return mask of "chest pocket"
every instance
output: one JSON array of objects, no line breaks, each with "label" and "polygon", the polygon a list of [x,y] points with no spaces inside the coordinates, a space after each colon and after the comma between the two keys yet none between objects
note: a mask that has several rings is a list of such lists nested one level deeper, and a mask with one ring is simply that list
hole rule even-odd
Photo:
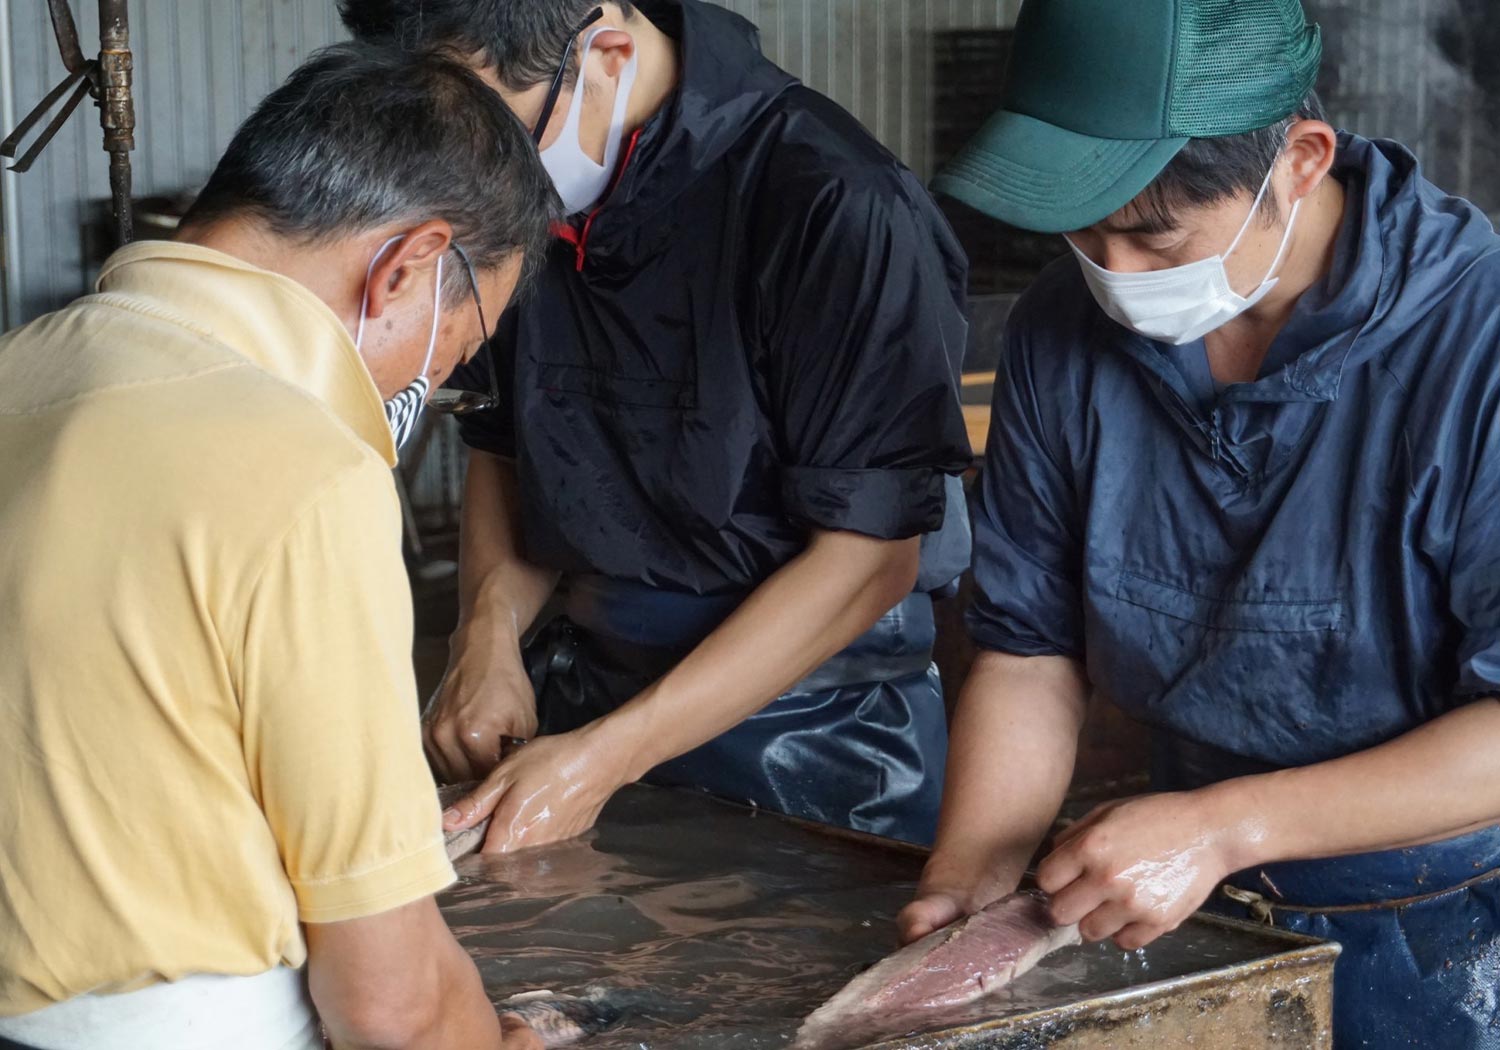
[{"label": "chest pocket", "polygon": [[1090,606],[1086,650],[1090,678],[1098,688],[1140,721],[1178,737],[1219,748],[1272,765],[1299,765],[1346,753],[1349,740],[1369,730],[1368,696],[1361,693],[1359,662],[1352,647],[1348,605],[1343,596],[1287,592],[1244,599],[1201,593],[1134,572],[1118,572],[1096,582]]},{"label": "chest pocket", "polygon": [[716,238],[700,237],[674,243],[657,254],[616,235],[610,239],[611,253],[589,260],[583,273],[574,269],[569,248],[561,259],[551,259],[526,311],[525,342],[535,368],[535,386],[544,393],[576,395],[603,406],[677,411],[712,409],[713,393],[700,387],[706,376],[717,382],[729,378],[744,353],[731,292],[722,266],[714,262]]},{"label": "chest pocket", "polygon": [[1313,632],[1338,632],[1343,626],[1344,606],[1340,599],[1251,601],[1210,598],[1132,572],[1121,572],[1114,595],[1120,601],[1204,628],[1220,631],[1290,634]]},{"label": "chest pocket", "polygon": [[537,386],[545,392],[562,392],[581,395],[606,405],[687,410],[696,407],[695,384],[686,380],[631,377],[605,366],[539,362]]}]

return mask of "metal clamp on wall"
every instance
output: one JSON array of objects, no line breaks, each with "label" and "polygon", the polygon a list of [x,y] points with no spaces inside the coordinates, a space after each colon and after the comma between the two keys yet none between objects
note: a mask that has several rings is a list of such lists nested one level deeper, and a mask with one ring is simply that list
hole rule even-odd
[{"label": "metal clamp on wall", "polygon": [[87,95],[92,97],[99,108],[105,150],[109,153],[112,207],[118,244],[122,245],[132,240],[131,171],[130,153],[134,148],[135,120],[132,91],[133,59],[129,46],[127,0],[99,0],[101,51],[95,60],[84,56],[68,0],[47,0],[51,21],[67,76],[34,108],[0,144],[0,157],[14,158],[22,141],[49,112],[58,107],[55,115],[11,169],[19,174],[27,171]]}]

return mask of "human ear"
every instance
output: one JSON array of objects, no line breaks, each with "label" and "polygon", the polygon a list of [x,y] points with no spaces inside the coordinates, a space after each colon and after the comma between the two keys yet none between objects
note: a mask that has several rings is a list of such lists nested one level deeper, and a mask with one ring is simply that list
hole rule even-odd
[{"label": "human ear", "polygon": [[1298,200],[1309,196],[1319,187],[1330,171],[1336,158],[1337,148],[1337,134],[1330,124],[1318,120],[1303,120],[1296,123],[1289,129],[1283,156],[1292,174],[1291,199]]},{"label": "human ear", "polygon": [[435,278],[434,271],[438,262],[449,249],[452,239],[452,227],[444,220],[430,220],[410,229],[376,261],[369,278],[366,314],[371,320],[381,317],[388,305],[413,294],[430,296]]}]

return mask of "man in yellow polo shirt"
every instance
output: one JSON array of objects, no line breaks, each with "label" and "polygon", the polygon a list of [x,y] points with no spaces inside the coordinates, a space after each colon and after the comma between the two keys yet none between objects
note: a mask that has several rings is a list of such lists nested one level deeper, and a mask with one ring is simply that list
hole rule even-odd
[{"label": "man in yellow polo shirt", "polygon": [[[432,895],[451,881],[432,780],[422,754],[409,652],[412,632],[391,466],[428,389],[477,348],[516,287],[525,254],[543,244],[554,199],[532,145],[499,100],[470,72],[442,59],[339,47],[320,54],[269,97],[238,133],[175,243],[137,243],[112,257],[93,294],[0,340],[0,1043],[50,1050],[299,1050],[321,1046],[314,1006],[335,1047],[495,1048],[502,1030],[473,965],[444,925]],[[523,1026],[514,1045],[538,1045]]]}]

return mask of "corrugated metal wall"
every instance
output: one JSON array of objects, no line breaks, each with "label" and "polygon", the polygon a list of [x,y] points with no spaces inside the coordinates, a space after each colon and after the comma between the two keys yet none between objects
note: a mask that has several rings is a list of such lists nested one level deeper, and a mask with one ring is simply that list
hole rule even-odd
[{"label": "corrugated metal wall", "polygon": [[1493,215],[1500,213],[1500,154],[1496,65],[1491,46],[1500,33],[1500,6],[1492,0],[1304,0],[1310,12],[1324,26],[1325,60],[1320,85],[1337,124],[1363,134],[1396,138],[1422,159],[1427,176],[1441,187],[1475,202]]},{"label": "corrugated metal wall", "polygon": [[[199,184],[247,111],[310,51],[342,36],[332,0],[131,0],[132,37],[136,51],[138,142],[135,158],[137,195],[169,193]],[[1021,0],[728,0],[727,5],[761,26],[764,49],[772,59],[847,106],[888,145],[924,175],[930,164],[931,33],[950,27],[1008,25]],[[86,264],[85,232],[109,190],[95,111],[85,105],[28,176],[6,176],[4,189],[13,195],[14,230],[11,318],[22,321],[54,308],[85,290],[92,277]],[[0,78],[7,129],[63,75],[43,0],[9,0],[8,75]],[[93,0],[74,0],[86,53],[97,51],[97,25]]]},{"label": "corrugated metal wall", "polygon": [[[338,37],[340,30],[332,0],[131,0],[132,38],[136,56],[137,151],[134,158],[137,195],[168,193],[200,184],[248,110],[308,52]],[[12,320],[23,321],[55,308],[85,290],[92,278],[87,265],[87,233],[108,193],[107,164],[95,109],[86,103],[27,175],[5,175],[4,190],[13,197],[8,213],[14,221],[9,292]],[[8,129],[64,75],[43,0],[7,0],[9,40],[0,86]],[[98,52],[97,13],[92,0],[73,3],[86,53]]]},{"label": "corrugated metal wall", "polygon": [[1012,25],[1021,0],[720,0],[761,28],[763,50],[773,61],[845,106],[913,169],[925,177],[931,174],[932,34],[952,28],[996,28]]}]

